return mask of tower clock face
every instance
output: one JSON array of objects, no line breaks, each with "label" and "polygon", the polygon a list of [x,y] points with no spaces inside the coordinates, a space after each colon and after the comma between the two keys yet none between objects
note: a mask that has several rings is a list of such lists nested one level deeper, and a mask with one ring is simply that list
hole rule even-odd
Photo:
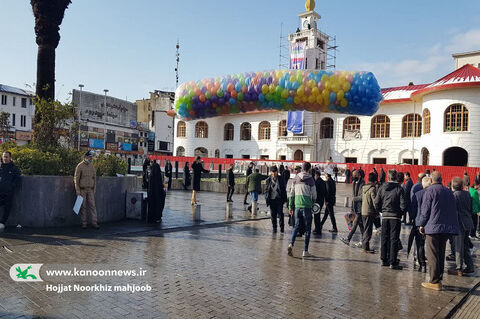
[{"label": "tower clock face", "polygon": [[303,25],[304,28],[308,28],[308,24],[309,24],[308,20],[304,20]]}]

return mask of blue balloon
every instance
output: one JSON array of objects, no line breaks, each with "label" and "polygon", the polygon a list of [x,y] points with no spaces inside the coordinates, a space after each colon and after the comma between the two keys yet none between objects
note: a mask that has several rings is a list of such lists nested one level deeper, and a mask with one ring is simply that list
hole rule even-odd
[{"label": "blue balloon", "polygon": [[335,102],[336,98],[337,98],[337,94],[335,92],[331,92],[329,98],[330,102]]},{"label": "blue balloon", "polygon": [[286,100],[287,104],[293,104],[294,100],[293,97],[289,96]]},{"label": "blue balloon", "polygon": [[263,103],[265,101],[265,97],[264,94],[260,93],[258,97],[259,101]]},{"label": "blue balloon", "polygon": [[235,105],[236,103],[236,99],[232,98],[229,99],[229,104],[231,105]]}]

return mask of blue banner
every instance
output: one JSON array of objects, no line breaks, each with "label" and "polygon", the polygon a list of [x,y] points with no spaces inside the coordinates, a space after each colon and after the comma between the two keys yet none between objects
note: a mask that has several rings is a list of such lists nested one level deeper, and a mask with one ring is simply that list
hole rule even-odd
[{"label": "blue banner", "polygon": [[303,134],[303,111],[296,111],[294,112],[288,112],[287,119],[287,130],[295,134]]},{"label": "blue banner", "polygon": [[125,143],[119,142],[119,150],[128,151],[132,151],[132,144],[128,143]]},{"label": "blue banner", "polygon": [[89,147],[92,148],[104,149],[104,140],[90,138],[89,141]]}]

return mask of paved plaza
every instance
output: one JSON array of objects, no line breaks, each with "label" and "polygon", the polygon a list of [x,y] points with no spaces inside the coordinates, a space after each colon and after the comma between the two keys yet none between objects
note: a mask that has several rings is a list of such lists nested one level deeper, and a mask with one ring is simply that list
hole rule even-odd
[{"label": "paved plaza", "polygon": [[[0,238],[0,318],[35,317],[60,318],[428,318],[444,318],[449,312],[479,280],[478,276],[462,277],[445,276],[445,290],[438,292],[422,289],[420,285],[427,275],[413,270],[412,255],[407,262],[406,240],[410,227],[403,227],[402,238],[405,248],[400,254],[404,271],[396,271],[380,267],[379,254],[365,256],[360,249],[346,246],[337,239],[347,233],[344,220],[343,195],[350,191],[342,184],[339,189],[337,216],[340,232],[337,236],[325,232],[322,237],[312,237],[310,252],[315,256],[307,259],[300,258],[304,239],[297,240],[293,258],[286,255],[291,228],[287,227],[286,234],[272,234],[270,221],[266,219],[249,220],[250,216],[242,212],[240,195],[235,194],[235,211],[233,220],[225,224],[224,194],[200,193],[203,222],[192,221],[188,193],[174,190],[169,195],[163,225],[149,226],[137,221],[130,221],[103,226],[99,233],[92,230],[83,233],[78,229],[58,230],[34,231],[26,229],[10,230]],[[125,278],[116,277],[76,278],[44,276],[44,269],[66,269],[77,265],[81,267],[124,270],[139,269],[147,270],[145,276]],[[55,286],[130,285],[151,287],[151,291],[137,292],[64,292],[46,291],[46,285]],[[21,263],[44,264],[41,272],[44,282],[14,282],[9,275],[10,266]],[[475,310],[476,292],[464,304],[462,318],[474,318],[476,313],[464,308],[469,305]],[[378,249],[380,236],[374,234],[373,247]],[[353,239],[359,241],[360,233]]]}]

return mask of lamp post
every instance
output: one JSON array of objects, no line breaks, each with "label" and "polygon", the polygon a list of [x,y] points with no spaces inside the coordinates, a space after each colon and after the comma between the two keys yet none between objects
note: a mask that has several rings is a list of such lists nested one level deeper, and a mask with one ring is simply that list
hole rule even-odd
[{"label": "lamp post", "polygon": [[80,91],[79,100],[79,104],[77,108],[78,114],[78,143],[77,150],[80,151],[80,147],[81,131],[81,124],[80,126],[81,120],[81,114],[80,109],[82,102],[82,90],[84,86],[83,84],[79,84]]},{"label": "lamp post", "polygon": [[106,102],[107,94],[109,91],[108,89],[104,89],[105,94],[104,99],[104,148],[106,151],[106,142],[107,136],[106,123],[107,111]]}]

